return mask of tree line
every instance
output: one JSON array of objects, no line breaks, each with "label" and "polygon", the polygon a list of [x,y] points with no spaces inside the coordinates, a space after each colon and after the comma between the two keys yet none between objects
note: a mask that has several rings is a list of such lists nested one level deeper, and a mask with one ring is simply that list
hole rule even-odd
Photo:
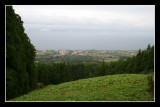
[{"label": "tree line", "polygon": [[109,64],[109,68],[107,72],[107,74],[114,74],[129,73],[141,73],[146,74],[152,72],[154,72],[154,44],[152,47],[149,43],[147,47],[147,48],[143,50],[139,49],[137,55],[136,55],[132,57],[130,57],[125,60],[123,59],[119,59],[118,61],[112,62]]},{"label": "tree line", "polygon": [[7,100],[21,95],[29,92],[32,90],[36,89],[38,85],[36,84],[41,83],[45,85],[52,84],[57,84],[70,81],[74,81],[79,79],[95,77],[100,76],[117,74],[124,73],[146,73],[153,72],[154,70],[154,46],[147,45],[149,46],[144,50],[139,50],[137,55],[126,59],[122,59],[106,64],[104,61],[100,64],[89,64],[85,63],[71,64],[67,62],[55,63],[49,64],[35,63],[35,58],[36,52],[35,47],[31,44],[30,40],[27,35],[24,31],[23,22],[18,14],[15,14],[14,9],[10,6],[6,6],[6,98]]},{"label": "tree line", "polygon": [[[45,64],[37,63],[36,66],[38,77],[38,81],[39,83],[43,83],[45,85],[52,84],[56,84],[65,82],[72,81],[85,78],[89,78],[94,77],[107,75],[122,74],[126,73],[129,74],[139,74],[137,73],[147,74],[151,72],[154,72],[154,46],[150,47],[152,46],[148,45],[147,49],[143,50],[139,50],[137,55],[126,59],[120,59],[117,61],[112,61],[111,63],[107,64],[103,61],[101,64],[90,64],[84,63],[86,64],[81,63],[77,64],[72,64],[63,62],[61,63]],[[108,65],[108,69],[107,67]]]},{"label": "tree line", "polygon": [[106,67],[104,61],[101,65],[97,64],[85,64],[81,63],[77,64],[73,64],[62,62],[61,63],[45,64],[38,63],[36,64],[36,68],[38,76],[38,83],[43,83],[44,85],[53,84],[57,84],[70,81],[74,81],[79,79],[95,77],[96,76],[100,76],[104,75],[106,71]]}]

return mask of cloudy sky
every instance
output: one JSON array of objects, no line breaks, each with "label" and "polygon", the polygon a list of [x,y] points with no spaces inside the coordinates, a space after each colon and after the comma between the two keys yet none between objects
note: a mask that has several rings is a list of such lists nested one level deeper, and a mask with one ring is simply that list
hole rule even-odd
[{"label": "cloudy sky", "polygon": [[50,50],[50,49],[54,50],[69,49],[74,50],[81,49],[85,50],[86,49],[109,50],[132,50],[145,49],[149,43],[150,44],[153,45],[155,40],[155,5],[13,5],[15,12],[20,15],[24,23],[25,32],[26,32],[30,39],[32,44],[34,45],[37,50]]}]

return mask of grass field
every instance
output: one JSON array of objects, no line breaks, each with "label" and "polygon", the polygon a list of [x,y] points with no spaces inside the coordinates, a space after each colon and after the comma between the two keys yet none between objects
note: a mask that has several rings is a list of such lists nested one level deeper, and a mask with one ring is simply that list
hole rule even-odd
[{"label": "grass field", "polygon": [[27,94],[11,100],[9,101],[152,101],[153,97],[147,92],[148,85],[147,84],[148,82],[145,74],[118,74],[116,75],[111,75],[98,77],[86,79],[83,79],[75,81],[68,82],[56,85],[49,85],[41,89],[35,90]]}]

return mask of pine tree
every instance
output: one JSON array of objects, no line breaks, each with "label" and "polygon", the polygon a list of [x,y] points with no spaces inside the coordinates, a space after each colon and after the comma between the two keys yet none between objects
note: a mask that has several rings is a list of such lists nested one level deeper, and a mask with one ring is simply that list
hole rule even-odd
[{"label": "pine tree", "polygon": [[106,65],[104,61],[104,59],[101,65],[100,70],[100,71],[99,75],[102,76],[104,76],[106,73]]}]

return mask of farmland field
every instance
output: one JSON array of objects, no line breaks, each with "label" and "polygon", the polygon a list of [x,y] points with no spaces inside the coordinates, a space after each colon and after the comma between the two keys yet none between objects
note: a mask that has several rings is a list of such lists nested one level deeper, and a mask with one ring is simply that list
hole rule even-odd
[{"label": "farmland field", "polygon": [[83,63],[81,62],[88,63],[100,63],[104,60],[106,62],[116,61],[121,58],[124,59],[125,59],[132,56],[136,55],[138,51],[136,50],[37,50],[36,53],[35,62],[44,63],[50,64],[56,62],[62,62],[77,63]]},{"label": "farmland field", "polygon": [[119,74],[115,75],[111,75],[96,77],[94,78],[82,79],[75,81],[68,82],[56,85],[48,85],[41,89],[38,89],[31,92],[25,95],[9,100],[10,101],[153,101],[153,97],[149,94],[147,90],[148,88],[146,75],[142,74]]}]

